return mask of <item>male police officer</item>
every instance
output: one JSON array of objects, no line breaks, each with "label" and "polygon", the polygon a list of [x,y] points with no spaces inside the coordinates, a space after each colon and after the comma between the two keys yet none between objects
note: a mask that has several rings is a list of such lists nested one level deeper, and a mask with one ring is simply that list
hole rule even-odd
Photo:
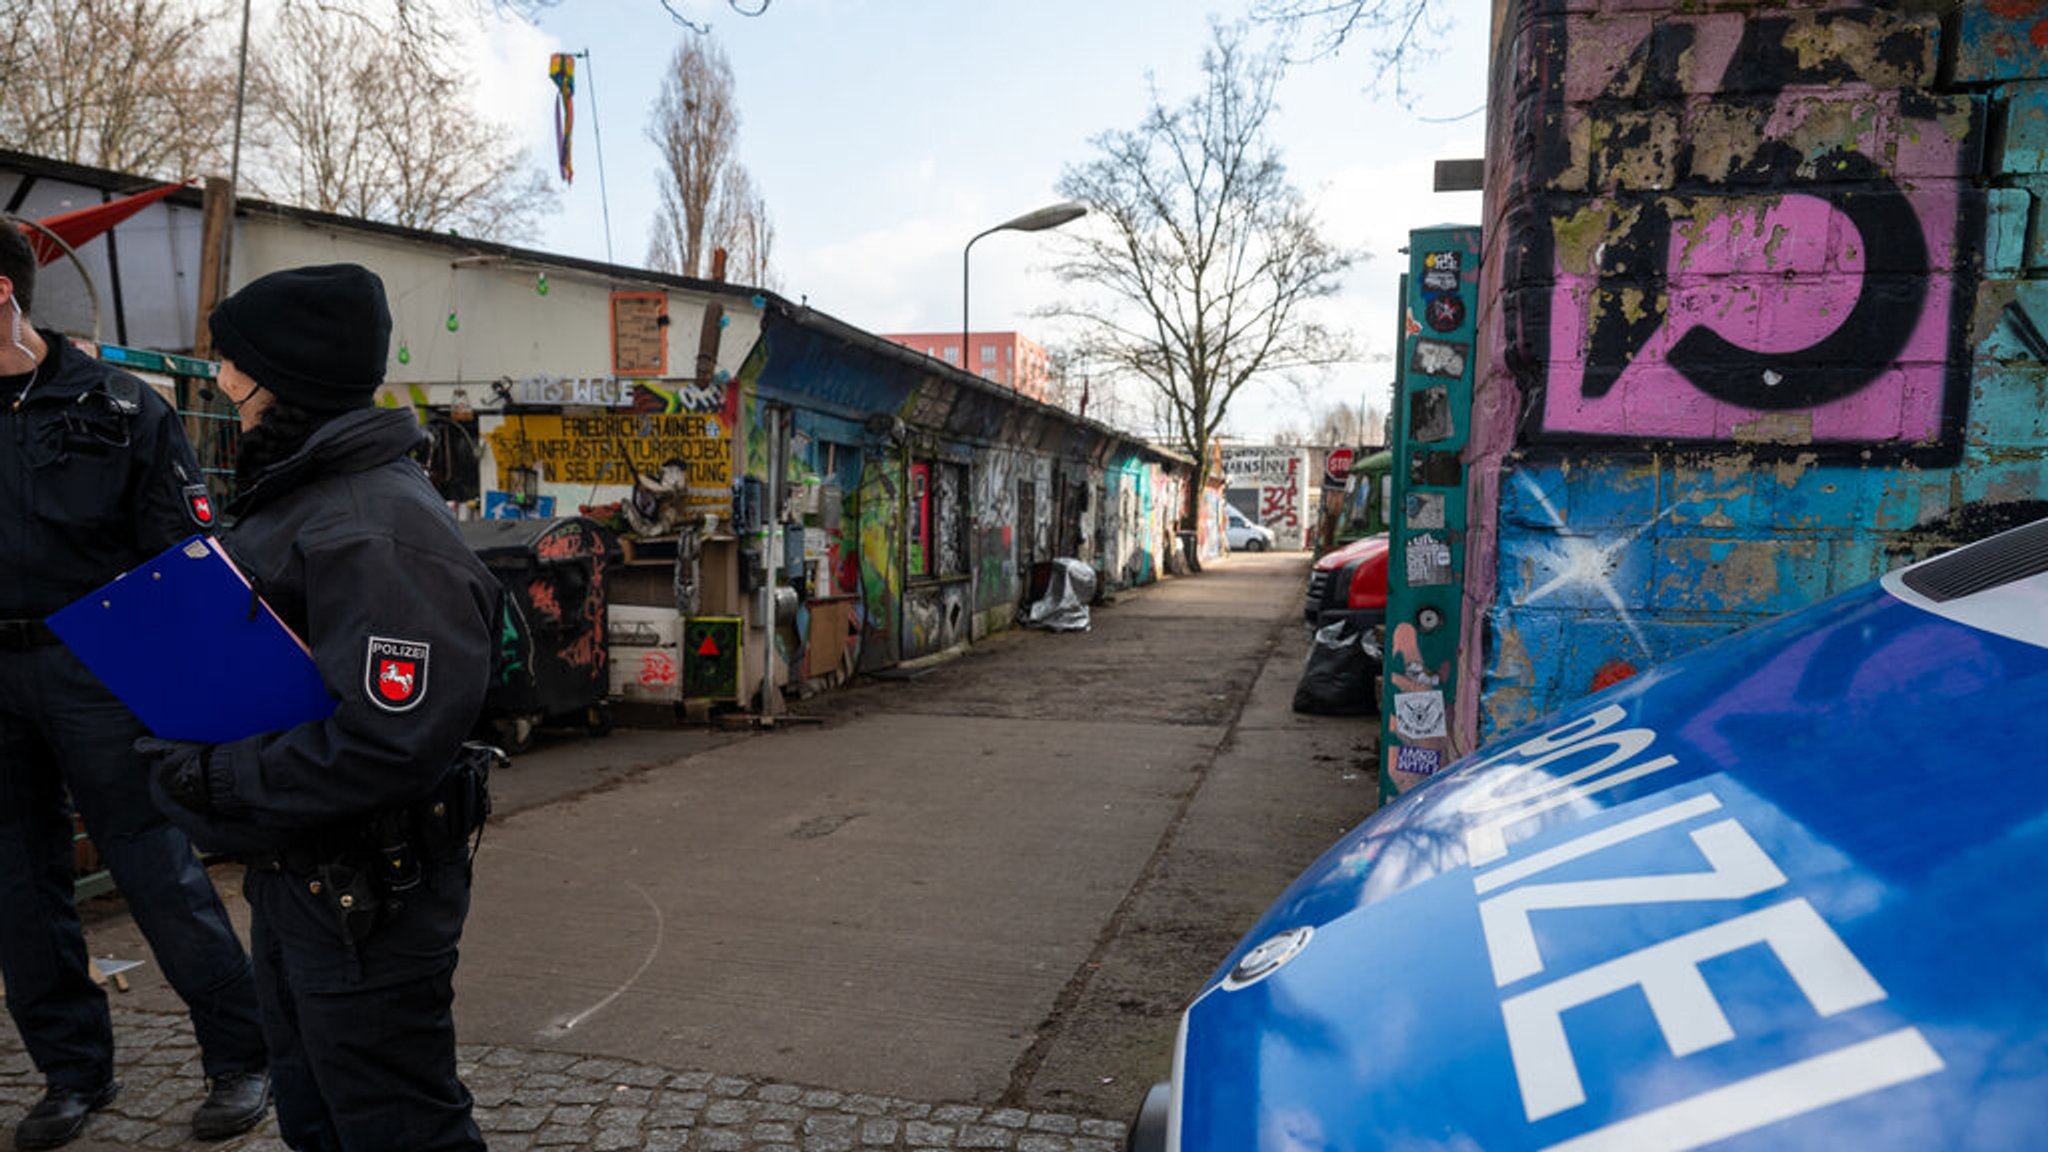
[{"label": "male police officer", "polygon": [[190,1009],[212,1090],[192,1121],[196,1135],[217,1140],[254,1126],[268,1108],[266,1061],[249,961],[185,835],[165,820],[151,802],[144,762],[130,747],[144,728],[49,632],[43,617],[191,534],[210,530],[214,514],[176,414],[153,390],[81,353],[56,332],[35,330],[27,321],[35,294],[36,259],[19,229],[0,222],[0,466],[0,967],[8,1009],[48,1090],[14,1131],[17,1149],[47,1149],[68,1143],[117,1092],[110,1016],[104,993],[90,977],[87,952],[73,898],[74,853],[66,790],[170,982]]},{"label": "male police officer", "polygon": [[150,741],[162,805],[204,845],[228,847],[250,863],[244,888],[252,908],[252,942],[282,1137],[304,1152],[470,1152],[484,1147],[457,1071],[451,985],[471,887],[466,840],[482,820],[482,784],[464,747],[489,685],[500,593],[411,455],[426,439],[410,409],[371,405],[386,368],[391,322],[381,280],[359,265],[332,265],[271,272],[223,300],[209,320],[222,361],[220,389],[238,407],[243,427],[227,548],[281,618],[303,638],[338,704],[329,718],[213,747]]}]

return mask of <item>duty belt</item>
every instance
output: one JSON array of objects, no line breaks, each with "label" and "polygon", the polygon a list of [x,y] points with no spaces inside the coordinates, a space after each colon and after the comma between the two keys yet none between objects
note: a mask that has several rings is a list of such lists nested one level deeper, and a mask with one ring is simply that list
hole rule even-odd
[{"label": "duty belt", "polygon": [[0,620],[0,651],[26,651],[39,647],[59,644],[60,640],[42,620]]},{"label": "duty belt", "polygon": [[326,828],[307,834],[294,846],[247,855],[246,862],[259,869],[306,875],[343,858],[368,856],[395,873],[413,872],[421,862],[438,863],[468,855],[470,839],[487,819],[490,809],[488,777],[497,750],[482,745],[466,744],[456,763],[427,798],[411,806],[379,813],[350,825]]}]

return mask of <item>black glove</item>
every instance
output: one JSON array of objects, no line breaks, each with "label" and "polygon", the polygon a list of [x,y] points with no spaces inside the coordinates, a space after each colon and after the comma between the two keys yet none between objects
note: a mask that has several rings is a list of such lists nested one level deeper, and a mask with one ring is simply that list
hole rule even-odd
[{"label": "black glove", "polygon": [[213,811],[209,792],[206,757],[211,745],[195,742],[142,737],[133,742],[135,751],[149,761],[152,781],[165,797],[190,811],[204,815]]}]

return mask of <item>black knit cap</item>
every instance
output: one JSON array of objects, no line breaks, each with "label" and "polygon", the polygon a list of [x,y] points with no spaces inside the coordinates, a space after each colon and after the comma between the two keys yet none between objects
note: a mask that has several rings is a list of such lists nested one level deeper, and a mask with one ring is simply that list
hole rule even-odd
[{"label": "black knit cap", "polygon": [[354,263],[286,269],[259,277],[220,302],[208,319],[216,352],[288,404],[315,412],[337,412],[370,406],[376,389],[384,378],[392,323],[382,280],[374,273]]}]

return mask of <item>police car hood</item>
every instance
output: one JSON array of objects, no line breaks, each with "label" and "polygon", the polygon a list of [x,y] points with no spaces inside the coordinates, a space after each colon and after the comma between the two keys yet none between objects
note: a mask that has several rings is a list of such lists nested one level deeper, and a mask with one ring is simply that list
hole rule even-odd
[{"label": "police car hood", "polygon": [[2032,1146],[2048,1122],[2048,889],[2037,876],[2048,850],[2048,521],[1943,557],[1671,662],[1484,749],[1367,821],[1302,876],[1228,958],[1182,1019],[1170,1134],[1179,1149],[1669,1149],[1699,1147],[1904,1149]]}]

